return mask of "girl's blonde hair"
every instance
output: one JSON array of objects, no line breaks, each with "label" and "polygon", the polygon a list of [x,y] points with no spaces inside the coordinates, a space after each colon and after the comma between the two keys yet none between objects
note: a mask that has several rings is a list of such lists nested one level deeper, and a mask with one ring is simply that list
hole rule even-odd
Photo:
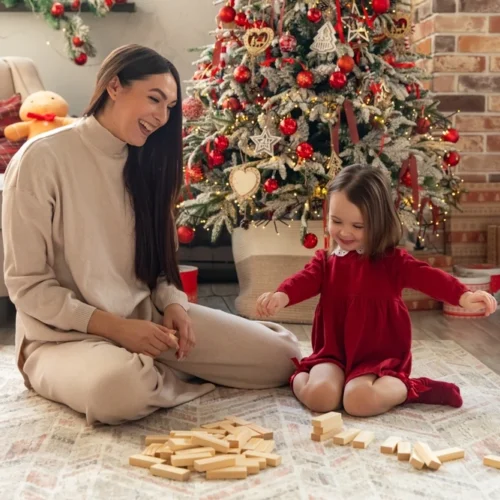
[{"label": "girl's blonde hair", "polygon": [[380,257],[388,250],[397,246],[402,236],[402,227],[393,202],[390,185],[388,180],[381,170],[368,165],[355,164],[344,168],[328,185],[327,199],[330,200],[332,194],[336,192],[343,192],[349,201],[359,208],[363,217],[366,237],[364,249],[365,255],[374,258]]}]

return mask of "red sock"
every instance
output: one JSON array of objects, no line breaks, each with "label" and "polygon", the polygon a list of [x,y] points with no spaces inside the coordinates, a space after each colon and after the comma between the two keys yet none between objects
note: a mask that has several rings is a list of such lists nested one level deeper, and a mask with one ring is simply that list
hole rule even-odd
[{"label": "red sock", "polygon": [[423,377],[416,379],[409,379],[409,386],[407,403],[418,403],[427,404],[446,405],[458,408],[462,406],[463,402],[459,387],[455,384],[433,380],[428,378]]}]

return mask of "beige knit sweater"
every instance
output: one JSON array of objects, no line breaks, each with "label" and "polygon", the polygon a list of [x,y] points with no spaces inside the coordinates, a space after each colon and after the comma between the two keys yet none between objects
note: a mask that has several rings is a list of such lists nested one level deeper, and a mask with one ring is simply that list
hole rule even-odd
[{"label": "beige knit sweater", "polygon": [[135,277],[134,266],[135,243],[133,210],[121,175],[127,156],[127,145],[114,136],[93,117],[87,117],[71,125],[34,139],[25,144],[13,159],[7,170],[3,195],[2,227],[5,256],[4,271],[7,290],[18,311],[16,327],[16,350],[21,371],[26,357],[42,343],[78,340],[88,338],[87,327],[95,308],[128,318],[152,319],[154,306],[162,312],[169,304],[178,303],[188,310],[187,296],[162,280],[153,292]]}]

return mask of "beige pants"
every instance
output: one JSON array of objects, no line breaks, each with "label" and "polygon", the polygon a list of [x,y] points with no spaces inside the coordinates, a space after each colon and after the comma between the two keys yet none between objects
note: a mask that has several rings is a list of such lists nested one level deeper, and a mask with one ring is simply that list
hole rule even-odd
[{"label": "beige pants", "polygon": [[[215,384],[244,389],[262,389],[285,385],[295,369],[291,357],[301,358],[296,336],[275,323],[255,322],[219,311],[192,304],[189,311],[196,339],[196,346],[184,361],[178,362],[173,351],[168,351],[155,360],[147,356],[132,353],[99,337],[81,341],[44,344],[29,355],[23,368],[34,390],[43,397],[66,405],[78,412],[85,414],[89,424],[96,422],[115,424],[144,417],[158,409],[172,407],[189,401],[213,390]],[[212,383],[188,383],[190,376],[199,378]]]}]

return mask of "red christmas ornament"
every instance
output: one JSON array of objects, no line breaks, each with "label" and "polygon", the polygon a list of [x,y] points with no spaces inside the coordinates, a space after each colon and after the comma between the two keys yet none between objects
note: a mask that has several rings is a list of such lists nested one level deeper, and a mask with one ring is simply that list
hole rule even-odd
[{"label": "red christmas ornament", "polygon": [[261,106],[263,106],[267,101],[266,97],[260,95],[256,97],[254,102],[258,105]]},{"label": "red christmas ornament", "polygon": [[237,25],[241,27],[245,27],[246,26],[248,21],[247,18],[246,14],[243,12],[238,12],[235,17],[234,20]]},{"label": "red christmas ornament", "polygon": [[307,233],[305,234],[303,242],[303,246],[308,249],[312,249],[316,247],[318,243],[318,239],[316,235],[312,233]]},{"label": "red christmas ornament", "polygon": [[78,36],[74,36],[72,40],[72,42],[75,47],[79,47],[83,46],[85,42],[79,37]]},{"label": "red christmas ornament", "polygon": [[459,133],[456,129],[452,128],[449,128],[443,133],[442,138],[443,141],[454,143],[457,143],[460,137]]},{"label": "red christmas ornament", "polygon": [[85,65],[88,59],[88,57],[86,53],[83,52],[74,58],[74,60],[75,64],[81,66]]},{"label": "red christmas ornament", "polygon": [[212,168],[220,166],[225,162],[225,158],[223,153],[217,150],[213,150],[209,152],[208,157],[208,164],[210,168]]},{"label": "red christmas ornament", "polygon": [[226,99],[222,105],[223,109],[228,109],[234,112],[235,112],[239,111],[242,107],[242,106],[238,98],[234,97],[229,97],[231,98]]},{"label": "red christmas ornament", "polygon": [[341,71],[346,74],[350,73],[353,69],[355,64],[354,60],[351,56],[347,55],[345,55],[340,58],[339,57],[338,63],[337,63]]},{"label": "red christmas ornament", "polygon": [[447,166],[452,167],[457,166],[460,161],[460,155],[458,152],[454,151],[450,151],[445,154],[443,158],[444,161]]},{"label": "red christmas ornament", "polygon": [[81,2],[80,0],[74,0],[71,5],[72,10],[78,10],[80,8]]},{"label": "red christmas ornament", "polygon": [[193,166],[193,167],[186,169],[186,176],[188,177],[190,182],[197,183],[201,182],[204,178],[204,176],[203,169],[199,166]]},{"label": "red christmas ornament", "polygon": [[304,159],[311,159],[314,153],[314,149],[313,148],[310,144],[306,142],[302,142],[297,146],[296,151],[297,155],[301,158]]},{"label": "red christmas ornament", "polygon": [[233,75],[236,81],[241,84],[247,83],[251,78],[251,71],[248,67],[244,65],[239,65],[241,66],[236,67],[233,73]]},{"label": "red christmas ornament", "polygon": [[226,23],[230,23],[234,21],[236,16],[236,12],[234,8],[230,6],[226,6],[222,8],[221,8],[219,12],[219,18],[221,22]]},{"label": "red christmas ornament", "polygon": [[407,171],[403,176],[401,180],[401,181],[405,186],[410,187],[412,186],[412,179],[411,175],[409,171]]},{"label": "red christmas ornament", "polygon": [[296,49],[297,45],[297,39],[292,35],[288,33],[282,35],[279,40],[279,45],[282,52],[292,52]]},{"label": "red christmas ornament", "polygon": [[253,28],[262,28],[269,27],[269,25],[266,21],[262,20],[256,20],[252,25]]},{"label": "red christmas ornament", "polygon": [[307,15],[308,20],[313,23],[318,23],[322,18],[322,11],[317,8],[313,7],[308,10]]},{"label": "red christmas ornament", "polygon": [[182,103],[182,111],[185,118],[189,120],[195,120],[201,117],[204,113],[205,108],[201,100],[191,96],[184,99]]},{"label": "red christmas ornament", "polygon": [[115,2],[115,0],[105,0],[105,3],[107,7],[111,9],[113,6]]},{"label": "red christmas ornament", "polygon": [[302,88],[309,88],[313,85],[314,81],[314,79],[313,75],[310,71],[306,70],[304,70],[299,73],[296,78],[297,84]]},{"label": "red christmas ornament", "polygon": [[347,83],[347,78],[345,74],[340,71],[336,71],[330,75],[329,81],[329,85],[334,89],[339,90],[344,88]]},{"label": "red christmas ornament", "polygon": [[281,132],[285,135],[293,135],[297,130],[297,122],[295,119],[291,118],[284,118],[280,123],[279,127],[280,127]]},{"label": "red christmas ornament", "polygon": [[374,13],[379,15],[384,14],[388,12],[390,8],[390,0],[372,0],[372,8],[374,12]]},{"label": "red christmas ornament", "polygon": [[266,192],[266,193],[270,194],[277,190],[279,186],[279,184],[277,180],[272,178],[268,178],[265,182],[263,187]]},{"label": "red christmas ornament", "polygon": [[181,244],[188,244],[192,242],[194,238],[195,234],[195,232],[191,227],[185,226],[180,226],[177,230],[178,239]]},{"label": "red christmas ornament", "polygon": [[229,140],[226,136],[222,135],[216,137],[214,141],[214,145],[216,149],[217,150],[221,152],[225,151],[228,148],[229,144]]},{"label": "red christmas ornament", "polygon": [[396,63],[396,56],[392,53],[386,53],[383,57],[384,61],[387,63],[392,66],[393,65]]},{"label": "red christmas ornament", "polygon": [[52,5],[51,10],[51,15],[54,17],[58,18],[64,15],[65,10],[63,4],[59,2],[56,2]]},{"label": "red christmas ornament", "polygon": [[419,134],[425,134],[429,132],[431,126],[431,122],[428,118],[424,117],[421,117],[416,120],[416,132]]}]

